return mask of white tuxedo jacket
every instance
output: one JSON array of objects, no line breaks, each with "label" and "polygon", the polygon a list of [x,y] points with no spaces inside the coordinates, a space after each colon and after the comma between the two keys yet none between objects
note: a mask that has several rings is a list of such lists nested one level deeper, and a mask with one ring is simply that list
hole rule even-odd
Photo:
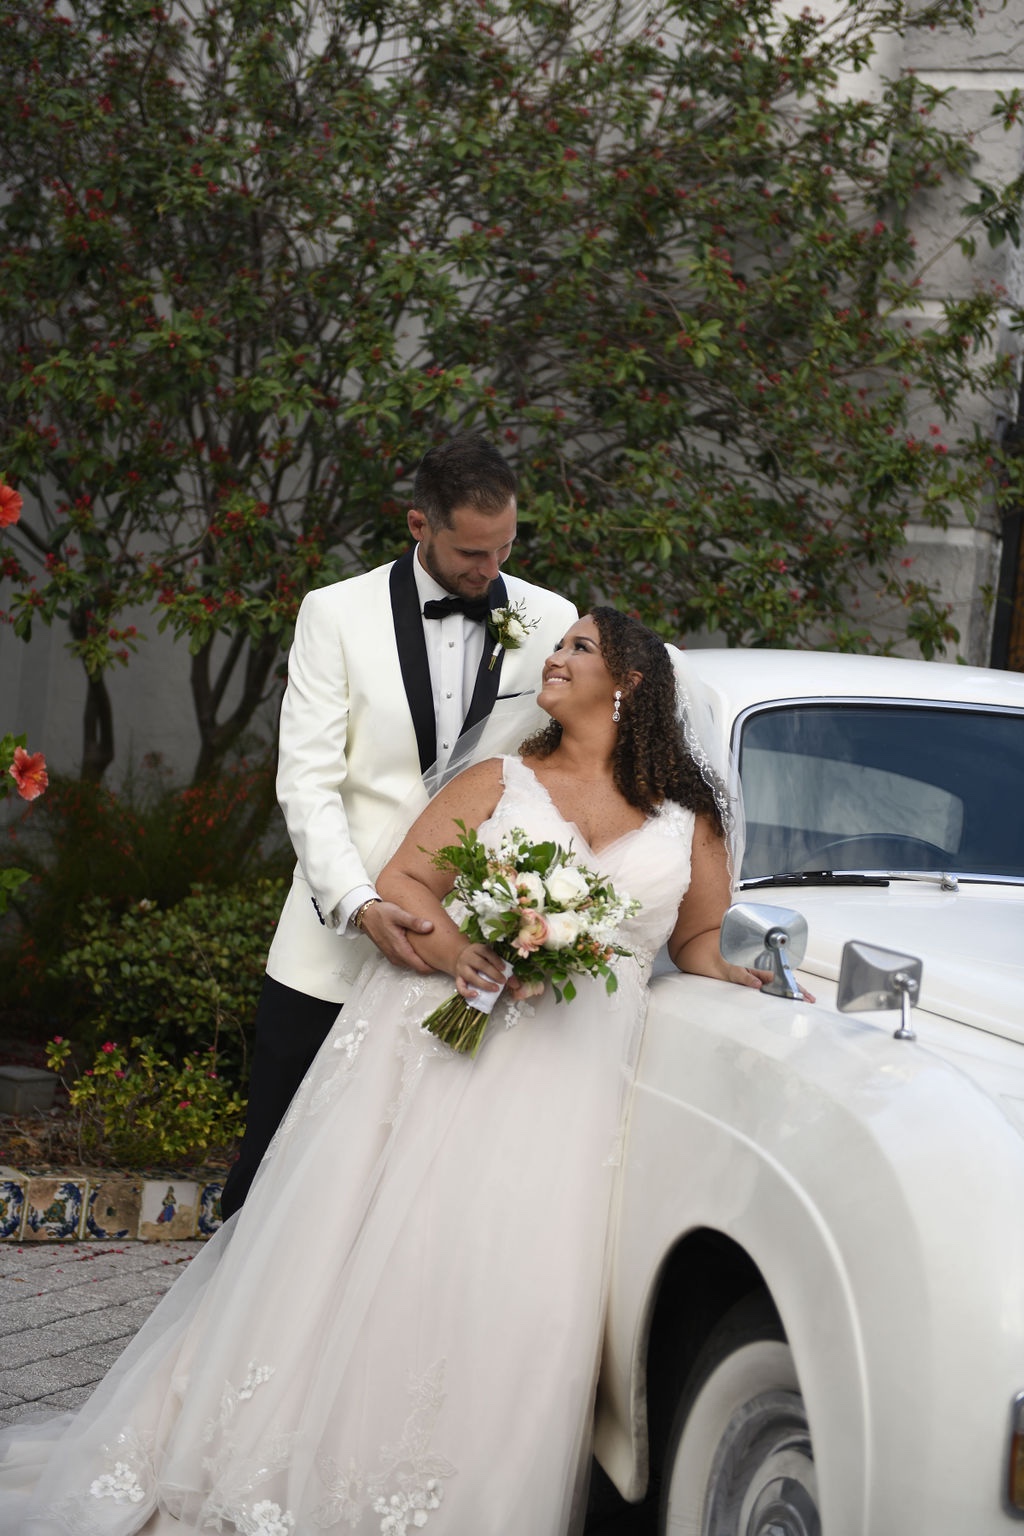
[{"label": "white tuxedo jacket", "polygon": [[[427,654],[413,572],[414,549],[394,563],[307,594],[299,610],[281,715],[277,792],[298,862],[266,964],[269,976],[308,995],[342,1002],[363,963],[375,952],[368,939],[322,922],[349,891],[374,879],[393,849],[388,835],[401,811],[418,812],[427,801],[422,776],[435,757],[436,728]],[[486,642],[465,729],[486,718],[481,747],[486,756],[510,751],[546,718],[536,705],[527,718],[530,695],[539,689],[542,663],[577,616],[574,606],[561,596],[509,575],[491,588],[492,605],[522,601],[527,618],[539,621],[519,649],[502,652],[493,669],[487,668],[492,646]]]}]

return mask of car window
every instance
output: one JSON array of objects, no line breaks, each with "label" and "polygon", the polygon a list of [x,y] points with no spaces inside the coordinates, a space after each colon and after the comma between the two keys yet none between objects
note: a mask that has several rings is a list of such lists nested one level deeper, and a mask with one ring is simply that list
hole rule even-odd
[{"label": "car window", "polygon": [[1024,877],[1024,715],[901,703],[833,704],[782,705],[748,714],[741,726],[739,761],[747,835],[742,877],[748,879],[805,870],[925,870]]}]

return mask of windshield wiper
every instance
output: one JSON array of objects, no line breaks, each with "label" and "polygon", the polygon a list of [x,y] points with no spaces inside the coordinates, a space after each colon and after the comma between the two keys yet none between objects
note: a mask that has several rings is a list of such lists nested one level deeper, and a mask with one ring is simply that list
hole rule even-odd
[{"label": "windshield wiper", "polygon": [[889,883],[889,876],[821,870],[817,871],[803,871],[779,874],[741,882],[741,888],[745,890],[796,885],[827,886],[835,885],[852,886],[887,887]]},{"label": "windshield wiper", "polygon": [[894,871],[889,873],[889,878],[902,881],[913,881],[936,884],[943,890],[954,892],[959,891],[959,876],[951,872],[927,871]]}]

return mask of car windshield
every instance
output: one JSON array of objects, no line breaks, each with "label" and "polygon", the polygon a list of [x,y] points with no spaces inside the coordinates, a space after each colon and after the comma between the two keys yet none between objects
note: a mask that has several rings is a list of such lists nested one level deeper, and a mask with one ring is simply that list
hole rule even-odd
[{"label": "car windshield", "polygon": [[746,880],[804,871],[923,871],[1024,879],[1024,714],[898,702],[822,703],[783,704],[748,714],[741,723],[739,763],[747,832],[741,878]]}]

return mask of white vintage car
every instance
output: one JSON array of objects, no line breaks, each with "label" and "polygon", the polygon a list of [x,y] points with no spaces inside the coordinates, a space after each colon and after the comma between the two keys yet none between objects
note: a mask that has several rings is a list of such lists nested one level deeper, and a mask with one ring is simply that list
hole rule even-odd
[{"label": "white vintage car", "polygon": [[804,919],[807,949],[795,972],[817,1003],[666,973],[655,980],[623,1160],[596,1436],[597,1459],[621,1495],[651,1511],[637,1530],[724,1536],[994,1536],[1024,1519],[1024,675],[921,662],[807,653],[691,651],[718,723],[738,755],[748,830],[737,916],[730,920],[732,957],[749,964],[761,934],[764,954],[798,961]]}]

